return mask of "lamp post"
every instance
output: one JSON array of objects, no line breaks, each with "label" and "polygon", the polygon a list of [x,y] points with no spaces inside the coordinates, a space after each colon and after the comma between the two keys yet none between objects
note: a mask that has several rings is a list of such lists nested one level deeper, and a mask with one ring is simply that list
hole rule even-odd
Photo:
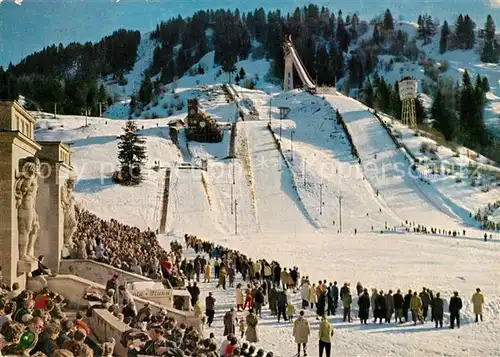
[{"label": "lamp post", "polygon": [[270,96],[269,103],[269,125],[271,124],[272,110],[271,111],[272,105],[272,99]]}]

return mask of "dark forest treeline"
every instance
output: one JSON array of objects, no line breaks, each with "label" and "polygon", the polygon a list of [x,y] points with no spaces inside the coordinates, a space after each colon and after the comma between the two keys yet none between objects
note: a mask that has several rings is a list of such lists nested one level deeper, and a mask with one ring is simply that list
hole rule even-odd
[{"label": "dark forest treeline", "polygon": [[226,72],[236,72],[235,64],[240,59],[245,59],[250,55],[253,39],[258,47],[253,49],[254,58],[266,58],[273,61],[272,76],[281,77],[283,70],[283,42],[286,35],[291,35],[304,64],[312,76],[325,84],[334,84],[335,76],[340,77],[344,71],[344,56],[342,52],[346,52],[350,41],[357,37],[356,28],[359,23],[358,15],[348,16],[344,21],[341,10],[337,16],[324,7],[320,9],[315,4],[301,8],[297,8],[293,14],[282,14],[279,10],[266,13],[262,8],[242,14],[238,11],[220,10],[199,11],[193,17],[186,19],[179,17],[161,23],[151,35],[152,39],[158,40],[161,44],[155,51],[149,75],[161,74],[160,79],[162,83],[170,83],[175,76],[180,76],[210,50],[215,50],[215,62]]},{"label": "dark forest treeline", "polygon": [[[341,10],[333,12],[324,7],[308,5],[286,14],[278,10],[266,12],[261,8],[247,13],[218,9],[197,12],[189,18],[175,17],[159,24],[149,37],[157,42],[150,68],[146,71],[143,85],[134,98],[134,103],[146,104],[159,92],[158,88],[187,73],[209,51],[215,51],[215,62],[226,73],[237,74],[236,62],[250,56],[254,59],[265,58],[272,61],[270,77],[280,80],[284,71],[283,40],[290,35],[306,69],[319,85],[333,85],[344,76],[342,90],[347,93],[356,88],[364,103],[399,118],[401,114],[397,83],[392,86],[378,78],[378,55],[385,54],[416,61],[421,54],[415,39],[409,39],[407,34],[395,28],[395,22],[389,9],[379,18],[363,22],[357,14],[344,16]],[[122,84],[126,83],[123,74],[133,68],[141,35],[135,31],[120,30],[94,44],[90,43],[52,46],[31,55],[6,70],[0,69],[0,98],[15,98],[19,92],[33,100],[45,110],[52,111],[55,103],[60,113],[79,114],[83,108],[96,108],[96,103],[110,101],[103,87],[97,88],[98,79],[111,75]],[[465,77],[462,83],[447,88],[442,80],[436,90],[432,115],[436,122],[435,126],[442,132],[446,139],[461,142],[475,148],[486,148],[491,144],[482,119],[487,81],[480,77],[481,84],[469,85]],[[495,25],[490,15],[486,20],[484,28],[475,35],[476,25],[468,15],[460,14],[452,30],[445,21],[441,29],[440,52],[458,49],[472,49],[478,40],[482,41],[481,57],[484,62],[498,62],[500,50],[495,35]],[[433,40],[437,27],[429,14],[418,15],[417,39],[422,39],[425,45]],[[368,32],[369,24],[373,26],[373,32],[358,42],[356,48],[349,52],[349,45]],[[417,100],[417,115],[420,122],[425,116],[421,101]],[[199,66],[193,69],[201,74],[205,69]]]},{"label": "dark forest treeline", "polygon": [[97,87],[97,79],[112,75],[118,78],[123,78],[123,74],[132,69],[136,60],[137,50],[141,37],[140,32],[121,29],[106,37],[97,43],[88,42],[84,44],[74,43],[64,46],[62,44],[49,46],[28,56],[15,65],[10,64],[6,71],[0,67],[0,98],[5,99],[17,98],[20,93],[33,101],[44,110],[52,111],[56,103],[58,107],[58,112],[68,114],[80,114],[83,109],[97,109],[97,104],[110,101],[103,86]]}]

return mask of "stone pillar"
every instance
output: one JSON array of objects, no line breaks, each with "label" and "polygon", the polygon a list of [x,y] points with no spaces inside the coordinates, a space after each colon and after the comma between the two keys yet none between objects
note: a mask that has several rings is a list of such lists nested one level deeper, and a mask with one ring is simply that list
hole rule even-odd
[{"label": "stone pillar", "polygon": [[21,288],[25,287],[27,274],[36,268],[36,262],[19,262],[18,211],[16,206],[15,191],[16,176],[21,172],[20,161],[26,158],[33,157],[41,148],[34,140],[34,131],[35,121],[27,111],[15,101],[0,101],[0,265],[3,271],[3,283],[11,285],[16,282],[20,284]]},{"label": "stone pillar", "polygon": [[67,145],[60,142],[39,142],[41,149],[37,156],[40,160],[42,169],[40,174],[37,207],[41,227],[38,242],[37,240],[36,251],[37,255],[44,255],[44,264],[54,272],[58,272],[59,270],[64,242],[64,213],[62,205],[63,193],[67,181],[70,177],[72,169],[70,159],[70,151]]}]

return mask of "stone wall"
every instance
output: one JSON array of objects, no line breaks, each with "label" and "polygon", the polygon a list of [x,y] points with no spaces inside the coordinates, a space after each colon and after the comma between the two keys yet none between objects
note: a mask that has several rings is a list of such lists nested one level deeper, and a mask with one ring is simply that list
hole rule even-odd
[{"label": "stone wall", "polygon": [[[78,277],[74,275],[58,275],[54,277],[47,277],[48,289],[62,295],[70,301],[73,306],[80,307],[88,306],[88,301],[83,298],[86,289],[91,286],[92,286],[104,292],[105,286],[83,278]],[[201,331],[201,320],[195,317],[193,311],[186,312],[164,306],[146,299],[135,296],[133,298],[138,308],[138,309],[148,302],[153,312],[158,312],[162,310],[166,311],[168,316],[174,317],[178,323],[184,323],[189,326],[192,326]],[[113,317],[112,322],[117,319]],[[100,342],[106,342],[105,340]]]},{"label": "stone wall", "polygon": [[89,327],[94,335],[98,337],[101,343],[108,342],[115,340],[114,356],[123,357],[127,357],[127,348],[120,343],[120,340],[123,333],[131,328],[117,319],[109,312],[103,309],[93,309],[91,318],[89,316]]},{"label": "stone wall", "polygon": [[119,283],[142,282],[151,282],[152,280],[146,277],[119,269],[109,265],[92,260],[74,259],[65,259],[61,261],[59,273],[62,274],[72,274],[84,279],[92,281],[105,286],[108,280],[115,274],[119,275]]}]

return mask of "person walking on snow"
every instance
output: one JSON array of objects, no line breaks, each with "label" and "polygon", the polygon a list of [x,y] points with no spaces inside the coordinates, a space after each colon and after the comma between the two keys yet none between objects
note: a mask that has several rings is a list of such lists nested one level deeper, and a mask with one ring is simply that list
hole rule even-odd
[{"label": "person walking on snow", "polygon": [[332,288],[333,306],[333,315],[337,314],[336,313],[336,310],[338,306],[339,294],[339,290],[337,285],[337,281],[334,281],[333,287]]},{"label": "person walking on snow", "polygon": [[207,323],[210,328],[213,321],[213,320],[215,312],[215,307],[214,309],[216,299],[212,296],[212,292],[209,292],[209,295],[207,296],[205,300],[205,304],[207,319]]},{"label": "person walking on snow", "polygon": [[279,289],[278,291],[277,308],[277,312],[278,322],[280,322],[281,315],[283,318],[286,322],[288,320],[286,315],[286,311],[288,304],[287,291],[285,290]]},{"label": "person walking on snow", "polygon": [[421,322],[423,325],[423,319],[421,313],[422,305],[422,301],[420,297],[418,296],[416,291],[415,291],[411,299],[410,304],[410,308],[412,315],[412,319],[415,325],[417,324],[417,320]]},{"label": "person walking on snow", "polygon": [[309,304],[309,293],[310,285],[308,281],[306,279],[302,284],[300,290],[301,297],[302,301],[302,309],[306,309]]},{"label": "person walking on snow", "polygon": [[210,283],[211,275],[211,266],[210,262],[207,262],[207,265],[205,266],[204,273],[204,283]]},{"label": "person walking on snow", "polygon": [[247,341],[251,343],[256,343],[259,341],[257,331],[258,317],[253,313],[253,309],[250,308],[249,313],[246,317],[246,326],[247,324],[246,337]]},{"label": "person walking on snow", "polygon": [[333,295],[333,286],[331,282],[330,283],[327,289],[327,314],[325,315],[333,315],[335,314],[334,310]]},{"label": "person walking on snow", "polygon": [[297,352],[296,357],[300,356],[301,346],[302,345],[303,352],[304,356],[307,356],[307,350],[306,352],[308,340],[310,333],[310,326],[308,321],[304,317],[304,312],[305,311],[301,310],[298,319],[294,323],[293,330],[292,334],[295,339],[297,346]]},{"label": "person walking on snow", "polygon": [[434,318],[435,326],[435,328],[438,328],[438,323],[440,328],[444,327],[443,326],[444,304],[444,302],[442,298],[440,298],[440,293],[438,292],[432,301],[432,310]]},{"label": "person walking on snow", "polygon": [[218,259],[217,257],[214,263],[214,274],[216,279],[220,278],[219,277],[220,265],[219,257]]},{"label": "person walking on snow", "polygon": [[463,306],[461,298],[459,296],[457,291],[455,291],[454,294],[455,295],[450,298],[449,306],[450,318],[450,328],[454,330],[454,325],[456,320],[457,328],[460,328],[460,310],[461,310]]},{"label": "person walking on snow", "polygon": [[365,288],[363,292],[359,297],[358,299],[359,315],[358,315],[362,324],[367,324],[368,316],[369,318],[370,301],[370,297],[368,293],[368,289]]},{"label": "person walking on snow", "polygon": [[475,320],[476,324],[478,321],[478,317],[480,317],[481,322],[483,321],[482,310],[482,309],[484,302],[484,297],[480,289],[481,288],[477,288],[475,293],[473,294],[472,298],[473,308],[475,316]]},{"label": "person walking on snow", "polygon": [[287,316],[290,322],[293,322],[293,316],[295,312],[295,308],[293,304],[290,302],[288,302],[287,309]]},{"label": "person walking on snow", "polygon": [[244,299],[241,287],[241,284],[237,284],[236,289],[236,303],[237,311],[240,311],[242,308],[243,310]]},{"label": "person walking on snow", "polygon": [[428,311],[431,300],[426,288],[424,287],[423,286],[422,292],[419,294],[422,302],[422,311],[423,321],[426,321],[428,316]]},{"label": "person walking on snow", "polygon": [[314,305],[318,302],[317,301],[316,287],[314,283],[309,289],[309,295],[308,299],[309,303],[309,307],[312,309],[314,309]]},{"label": "person walking on snow", "polygon": [[347,290],[347,291],[343,293],[342,299],[343,307],[343,322],[347,321],[346,320],[346,318],[350,324],[351,320],[351,312],[352,296],[349,290]]},{"label": "person walking on snow", "polygon": [[404,297],[403,310],[403,316],[405,320],[405,322],[408,322],[409,320],[408,313],[410,309],[410,303],[413,295],[412,294],[412,289],[408,290],[408,295],[407,293]]},{"label": "person walking on snow", "polygon": [[334,333],[334,330],[332,326],[328,321],[324,314],[321,319],[319,330],[319,357],[323,357],[323,350],[326,354],[326,357],[330,357],[331,351],[331,343],[332,337]]},{"label": "person walking on snow", "polygon": [[395,322],[398,323],[402,323],[404,304],[404,299],[402,294],[401,293],[400,289],[398,289],[396,294],[394,294],[393,298],[395,314]]},{"label": "person walking on snow", "polygon": [[391,318],[394,311],[394,302],[392,292],[392,290],[389,290],[388,294],[385,295],[386,309],[386,322],[389,323],[391,322]]}]

